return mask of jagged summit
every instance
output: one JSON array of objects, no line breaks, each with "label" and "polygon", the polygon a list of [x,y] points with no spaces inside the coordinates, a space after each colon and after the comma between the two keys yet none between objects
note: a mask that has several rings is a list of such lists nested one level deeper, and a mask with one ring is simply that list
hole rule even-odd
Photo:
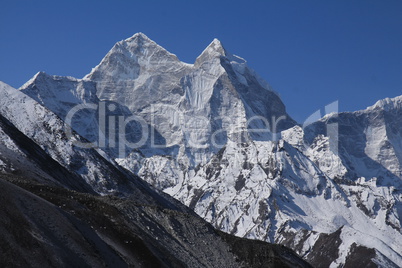
[{"label": "jagged summit", "polygon": [[[35,84],[36,81],[43,80],[48,78],[52,76],[43,71],[39,71],[30,79],[19,88],[19,90],[23,90],[30,86],[30,85]],[[74,77],[73,79],[75,79]]]},{"label": "jagged summit", "polygon": [[[228,55],[227,54],[227,52],[220,41],[216,38],[213,39],[213,40],[207,47],[204,51],[211,52],[215,52],[220,54],[224,56]],[[203,51],[202,55],[204,53]]]},{"label": "jagged summit", "polygon": [[[160,48],[164,50],[170,54],[176,56],[175,54],[171,53],[154,41],[148,37],[148,36],[141,32],[139,32],[128,38],[117,43],[116,45],[121,45],[125,44],[129,46],[142,47],[149,47]],[[224,56],[231,56],[231,55],[224,47],[221,42],[221,41],[216,38],[214,38],[212,42],[203,50],[199,56],[200,58],[204,53]]]},{"label": "jagged summit", "polygon": [[[243,68],[247,66],[246,63],[248,62],[244,59],[240,57],[229,52],[217,38],[214,38],[213,40],[196,59],[195,63],[194,64],[196,67],[201,65],[205,62],[215,61],[215,63],[219,63],[222,58],[227,60],[232,63],[241,65],[243,66],[239,68],[241,69],[245,69]],[[253,72],[252,70],[249,71]],[[268,88],[271,90],[269,87]]]},{"label": "jagged summit", "polygon": [[153,53],[143,53],[146,52],[154,52],[162,51],[170,56],[176,57],[177,56],[171,53],[144,34],[140,32],[135,34],[131,37],[121,41],[115,44],[119,47],[123,47],[129,50],[131,53],[136,54],[139,56],[151,57]]},{"label": "jagged summit", "polygon": [[[141,32],[135,34],[131,37],[121,41],[116,44],[126,43],[130,45],[139,46],[156,46],[168,52],[168,51],[151,39],[148,36]],[[224,47],[221,42],[221,41],[216,38],[213,39],[213,40],[201,53],[199,57],[203,55],[204,53],[217,55],[224,56],[231,56],[231,55]],[[169,52],[170,54],[175,55],[173,54]]]},{"label": "jagged summit", "polygon": [[[161,63],[165,65],[168,62],[173,63],[180,68],[198,66],[204,62],[208,62],[215,59],[220,59],[220,57],[224,57],[234,62],[242,63],[246,63],[246,61],[240,57],[234,55],[227,51],[219,40],[216,38],[208,45],[196,59],[195,64],[182,63],[176,55],[168,51],[143,33],[139,32],[124,40],[117,42],[98,65],[92,69],[91,73],[85,76],[84,79],[96,79],[97,73],[107,68],[113,68],[119,71],[120,74],[137,72],[137,70],[131,70],[138,64],[144,67],[161,65]],[[219,60],[214,62],[219,64]],[[130,65],[135,65],[131,67]]]},{"label": "jagged summit", "polygon": [[141,32],[137,32],[139,33],[135,33],[133,36],[126,39],[124,40],[126,41],[130,41],[134,39],[145,40],[143,41],[153,42],[148,36]]},{"label": "jagged summit", "polygon": [[78,81],[79,79],[69,76],[65,76],[51,75],[43,71],[39,71],[30,79],[19,88],[19,90],[23,90],[30,86],[30,85],[35,83],[39,81],[50,80],[48,79],[55,80],[65,80],[65,79],[73,81]]},{"label": "jagged summit", "polygon": [[181,68],[184,63],[180,62],[176,55],[172,54],[142,33],[138,33],[129,38],[118,42],[117,42],[102,60],[84,79],[96,80],[100,80],[101,78],[108,77],[120,80],[132,80],[137,78],[141,72],[145,72],[148,70],[153,72],[157,72],[159,66],[165,66],[168,62],[173,69]]}]

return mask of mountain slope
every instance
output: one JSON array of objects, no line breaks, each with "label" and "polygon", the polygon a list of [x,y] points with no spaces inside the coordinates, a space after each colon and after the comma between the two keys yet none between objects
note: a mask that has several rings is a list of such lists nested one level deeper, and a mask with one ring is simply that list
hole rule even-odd
[{"label": "mountain slope", "polygon": [[144,183],[138,179],[134,180],[101,150],[88,148],[80,148],[75,144],[87,142],[83,138],[69,130],[69,126],[53,113],[23,93],[1,82],[0,83],[0,113],[3,125],[8,127],[2,130],[8,135],[7,141],[11,140],[14,145],[9,148],[13,148],[28,151],[24,154],[31,156],[34,162],[41,155],[45,158],[51,158],[55,165],[61,166],[73,174],[73,178],[77,178],[77,184],[87,183],[93,191],[101,194],[112,193],[114,192],[118,194],[130,193]]},{"label": "mountain slope", "polygon": [[133,197],[133,199],[122,199],[115,197],[98,197],[60,188],[31,182],[12,175],[0,174],[1,201],[0,250],[0,262],[2,266],[60,267],[80,266],[115,267],[235,267],[278,267],[310,267],[289,249],[265,243],[259,244],[259,252],[250,256],[241,255],[244,249],[254,246],[256,242],[248,240],[239,240],[217,232],[208,224],[194,215],[161,207],[150,206]]}]

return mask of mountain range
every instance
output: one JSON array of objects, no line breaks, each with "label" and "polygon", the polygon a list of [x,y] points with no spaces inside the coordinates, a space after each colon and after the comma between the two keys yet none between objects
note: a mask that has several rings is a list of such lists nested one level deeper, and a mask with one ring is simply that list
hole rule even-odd
[{"label": "mountain range", "polygon": [[[402,267],[402,236],[401,229],[402,201],[401,169],[402,157],[402,97],[382,100],[362,111],[340,113],[328,105],[332,113],[322,116],[313,113],[311,122],[298,123],[289,116],[277,92],[248,66],[246,60],[228,52],[216,38],[192,64],[185,63],[141,33],[116,44],[90,73],[81,79],[38,73],[18,90],[0,83],[0,169],[4,175],[2,183],[9,194],[4,195],[3,210],[6,219],[23,222],[24,234],[31,245],[41,243],[41,252],[66,252],[58,258],[46,259],[38,252],[37,265],[70,261],[67,255],[72,254],[77,257],[69,264],[110,265],[114,264],[145,265],[232,267],[282,263],[289,266],[308,266],[292,250],[311,265],[318,267]],[[5,241],[22,251],[16,231],[2,230]],[[31,257],[22,252],[21,264],[28,262]],[[45,217],[52,222],[44,225]],[[48,209],[51,216],[45,216]]]}]

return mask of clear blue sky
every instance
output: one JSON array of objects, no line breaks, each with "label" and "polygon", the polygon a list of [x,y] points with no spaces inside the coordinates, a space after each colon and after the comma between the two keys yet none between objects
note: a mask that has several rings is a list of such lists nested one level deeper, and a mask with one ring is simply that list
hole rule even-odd
[{"label": "clear blue sky", "polygon": [[365,108],[381,98],[402,95],[402,0],[324,0],[310,1],[306,0],[244,1],[118,1],[35,0],[1,0],[0,5],[0,80],[18,88],[38,71],[44,71],[50,74],[71,76],[81,78],[91,70],[117,41],[127,38],[140,31],[186,62],[192,62],[215,37],[221,41],[227,50],[246,59],[250,67],[254,69],[279,92],[291,116],[300,122],[316,110],[335,100],[339,100],[341,110],[356,110]]}]

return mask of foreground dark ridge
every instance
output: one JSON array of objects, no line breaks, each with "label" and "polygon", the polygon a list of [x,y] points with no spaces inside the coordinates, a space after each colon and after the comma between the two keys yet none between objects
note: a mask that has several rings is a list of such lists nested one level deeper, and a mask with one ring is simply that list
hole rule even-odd
[{"label": "foreground dark ridge", "polygon": [[39,184],[22,177],[2,174],[0,178],[0,267],[7,267],[168,267],[312,267],[290,250],[282,246],[269,244],[264,242],[238,238],[215,230],[212,226],[193,214],[151,205],[142,204],[135,198],[121,198],[109,196],[102,197],[70,190],[60,187]]}]

